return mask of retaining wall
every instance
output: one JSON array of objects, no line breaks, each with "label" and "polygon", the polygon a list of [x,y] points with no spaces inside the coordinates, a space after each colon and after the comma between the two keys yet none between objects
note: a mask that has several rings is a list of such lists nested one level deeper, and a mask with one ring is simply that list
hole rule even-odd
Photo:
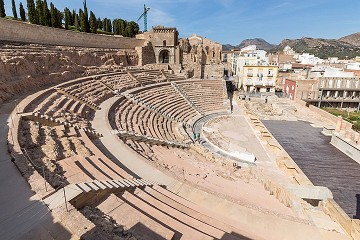
[{"label": "retaining wall", "polygon": [[308,104],[304,101],[299,99],[295,99],[294,101],[304,106],[308,106],[311,111],[315,112],[321,116],[328,119],[336,124],[337,120],[337,118],[336,116],[329,113],[317,107],[310,104],[306,105]]},{"label": "retaining wall", "polygon": [[0,40],[16,42],[34,43],[48,45],[70,46],[75,47],[88,47],[101,48],[124,49],[134,49],[137,47],[143,47],[145,40],[132,38],[99,34],[84,33],[61,29],[54,28],[31,24],[25,22],[0,18]]}]

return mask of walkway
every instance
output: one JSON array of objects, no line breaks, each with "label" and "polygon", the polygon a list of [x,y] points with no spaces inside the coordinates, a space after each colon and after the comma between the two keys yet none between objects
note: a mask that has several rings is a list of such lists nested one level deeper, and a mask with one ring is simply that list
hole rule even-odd
[{"label": "walkway", "polygon": [[[217,118],[223,116],[232,116],[227,113],[212,113],[214,114],[207,115],[201,118],[197,121],[195,122],[194,127],[194,131],[197,133],[201,132],[200,141],[201,145],[207,149],[211,152],[225,158],[234,160],[241,163],[245,163],[254,164],[255,160],[255,156],[252,154],[243,153],[243,157],[233,155],[225,150],[222,149],[210,142],[203,132],[203,128],[206,123],[212,119]],[[255,142],[258,139],[254,138]]]},{"label": "walkway", "polygon": [[27,239],[53,239],[49,232],[55,231],[59,237],[58,239],[71,239],[71,234],[58,224],[54,224],[54,221],[47,207],[40,201],[36,199],[36,195],[32,192],[29,185],[26,180],[23,178],[8,154],[7,143],[7,137],[10,114],[15,106],[16,102],[13,102],[1,105],[0,110],[0,123],[2,127],[0,129],[0,233],[1,239],[25,239],[25,234]]},{"label": "walkway", "polygon": [[263,121],[264,124],[273,135],[299,166],[312,182],[315,185],[328,187],[333,193],[334,199],[351,218],[360,218],[360,165],[329,143],[331,138],[321,134],[322,129],[312,127],[309,123],[298,121]]},{"label": "walkway", "polygon": [[108,157],[114,161],[120,160],[119,165],[126,170],[132,175],[158,183],[161,185],[170,185],[175,184],[176,180],[166,175],[162,172],[143,160],[131,149],[125,144],[123,142],[117,135],[112,133],[110,124],[109,123],[107,117],[108,110],[115,101],[116,101],[117,97],[113,97],[103,102],[100,106],[101,110],[96,111],[94,119],[92,123],[92,127],[99,133],[103,135],[99,140],[101,146],[97,145],[98,148]]}]

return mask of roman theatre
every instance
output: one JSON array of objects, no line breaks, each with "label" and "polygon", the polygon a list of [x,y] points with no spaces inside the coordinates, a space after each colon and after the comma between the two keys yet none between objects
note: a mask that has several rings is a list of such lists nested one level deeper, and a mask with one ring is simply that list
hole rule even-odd
[{"label": "roman theatre", "polygon": [[232,94],[231,83],[224,80],[224,66],[221,56],[221,45],[196,34],[180,40],[176,29],[159,26],[134,38],[87,34],[32,25],[0,18],[0,119],[2,124],[0,143],[1,194],[0,233],[3,239],[359,239],[359,221],[349,217],[334,199],[332,191],[324,185],[315,185],[304,173],[263,124],[263,120],[278,120],[305,121],[317,126],[336,126],[336,120],[303,103],[269,97],[266,104],[260,99],[249,102],[240,99],[236,92]]}]

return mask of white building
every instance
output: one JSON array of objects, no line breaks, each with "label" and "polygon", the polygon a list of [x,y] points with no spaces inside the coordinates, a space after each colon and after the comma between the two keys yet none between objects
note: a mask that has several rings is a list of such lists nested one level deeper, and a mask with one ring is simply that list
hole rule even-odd
[{"label": "white building", "polygon": [[353,70],[360,70],[360,63],[358,62],[354,62],[346,64],[346,69]]},{"label": "white building", "polygon": [[352,78],[354,77],[354,73],[352,72],[344,72],[343,69],[336,68],[330,67],[326,67],[324,73],[323,77],[328,78]]},{"label": "white building", "polygon": [[323,64],[325,62],[324,60],[314,56],[314,55],[308,53],[304,53],[298,56],[298,62],[302,64],[310,65],[314,65]]}]

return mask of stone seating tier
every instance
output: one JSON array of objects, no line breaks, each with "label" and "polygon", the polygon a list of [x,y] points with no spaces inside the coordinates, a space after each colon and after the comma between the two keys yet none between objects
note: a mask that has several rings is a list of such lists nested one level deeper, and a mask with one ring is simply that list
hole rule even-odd
[{"label": "stone seating tier", "polygon": [[[174,132],[173,127],[172,121],[155,112],[148,109],[135,104],[130,101],[126,99],[121,103],[116,110],[115,116],[115,120],[117,127],[117,129],[135,133],[141,135],[152,137],[163,140],[168,141],[176,141],[177,139]],[[146,116],[145,118],[139,115]]]},{"label": "stone seating tier", "polygon": [[[148,186],[127,190],[123,192],[115,194],[111,194],[93,205],[105,213],[110,215],[120,224],[124,225],[129,229],[134,229],[134,234],[139,238],[152,236],[151,233],[162,237],[162,239],[217,239],[240,239],[238,236],[230,234],[233,232],[239,232],[236,228],[221,222],[212,218],[208,211],[197,212],[198,208],[193,209],[191,203],[184,200],[179,203],[177,198],[173,196],[170,192],[155,185],[152,187]],[[151,229],[151,232],[147,231],[138,231],[141,229],[136,229],[136,224],[140,221],[146,228]]]},{"label": "stone seating tier", "polygon": [[71,95],[76,96],[79,98],[82,98],[88,102],[94,104],[92,105],[97,105],[112,96],[112,92],[98,80],[90,80],[88,81],[80,82],[67,87],[64,87],[62,90]]}]

